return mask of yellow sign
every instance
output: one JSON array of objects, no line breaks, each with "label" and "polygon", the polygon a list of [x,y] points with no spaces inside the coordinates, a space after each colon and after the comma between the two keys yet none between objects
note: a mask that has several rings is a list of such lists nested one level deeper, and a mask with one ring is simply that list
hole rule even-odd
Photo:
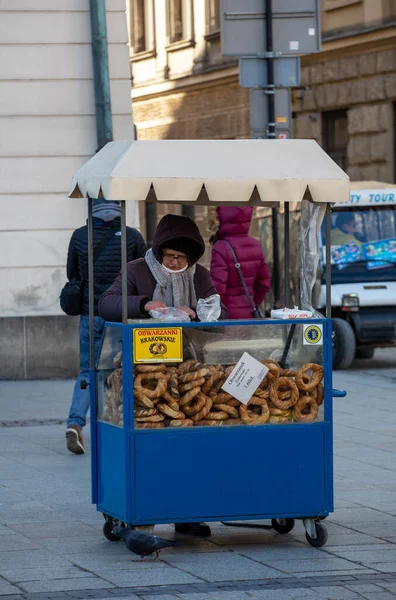
[{"label": "yellow sign", "polygon": [[182,362],[183,358],[182,335],[182,327],[170,327],[168,328],[157,328],[153,329],[145,328],[135,328],[133,331],[133,349],[134,363],[149,363]]},{"label": "yellow sign", "polygon": [[278,116],[276,119],[277,122],[280,123],[285,123],[287,122],[287,118],[284,116]]}]

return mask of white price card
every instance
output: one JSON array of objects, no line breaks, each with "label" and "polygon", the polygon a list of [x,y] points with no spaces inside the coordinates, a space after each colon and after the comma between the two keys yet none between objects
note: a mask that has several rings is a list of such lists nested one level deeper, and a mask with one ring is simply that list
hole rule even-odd
[{"label": "white price card", "polygon": [[229,393],[238,400],[244,404],[247,404],[265,377],[269,369],[249,354],[245,352],[240,359],[226,381],[222,388],[225,392]]}]

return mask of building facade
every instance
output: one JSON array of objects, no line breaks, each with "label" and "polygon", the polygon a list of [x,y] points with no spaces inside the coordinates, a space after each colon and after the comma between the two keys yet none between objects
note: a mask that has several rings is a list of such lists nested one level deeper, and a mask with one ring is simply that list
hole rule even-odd
[{"label": "building facade", "polygon": [[[322,52],[302,58],[302,87],[293,91],[293,137],[315,138],[354,180],[378,180],[393,182],[395,177],[395,145],[394,141],[396,86],[396,0],[321,0]],[[128,15],[133,91],[134,116],[139,139],[183,138],[245,138],[250,136],[248,90],[239,87],[237,62],[231,58],[222,57],[219,32],[220,16],[219,0],[128,0]]]},{"label": "building facade", "polygon": [[[86,217],[86,201],[67,199],[72,174],[97,150],[89,6],[89,0],[25,0],[20,2],[2,0],[0,7],[2,30],[0,60],[0,214],[0,378],[9,379],[71,376],[78,371],[78,319],[65,316],[59,306],[59,294],[66,280],[66,259],[69,240],[74,229],[84,224]],[[106,0],[106,11],[112,114],[114,139],[133,139],[134,133],[131,112],[131,91],[129,57],[125,11],[125,0]],[[129,222],[135,226],[139,223],[136,207],[129,206]]]}]

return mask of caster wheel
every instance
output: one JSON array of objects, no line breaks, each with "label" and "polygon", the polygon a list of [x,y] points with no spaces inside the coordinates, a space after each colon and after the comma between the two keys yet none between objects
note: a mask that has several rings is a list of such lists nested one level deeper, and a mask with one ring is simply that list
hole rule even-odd
[{"label": "caster wheel", "polygon": [[328,537],[328,533],[326,528],[319,522],[315,522],[315,526],[317,537],[316,539],[312,538],[306,532],[306,538],[308,542],[311,546],[316,547],[318,548],[324,546],[327,541]]},{"label": "caster wheel", "polygon": [[108,520],[108,518],[103,526],[103,533],[106,539],[112,542],[120,541],[120,538],[112,533],[112,529],[115,524],[112,520]]},{"label": "caster wheel", "polygon": [[288,518],[284,519],[272,519],[271,524],[274,530],[281,534],[286,534],[292,531],[295,525],[295,519],[293,518]]}]

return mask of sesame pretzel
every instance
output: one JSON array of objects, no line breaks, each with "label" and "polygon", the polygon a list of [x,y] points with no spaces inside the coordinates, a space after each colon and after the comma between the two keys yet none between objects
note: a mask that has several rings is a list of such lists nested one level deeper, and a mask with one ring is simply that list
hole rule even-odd
[{"label": "sesame pretzel", "polygon": [[[151,372],[148,374],[138,374],[135,378],[135,391],[142,393],[147,397],[153,399],[160,398],[167,388],[168,381],[166,376],[162,373],[157,371],[158,372]],[[156,387],[152,390],[142,384],[148,381],[156,381]]]},{"label": "sesame pretzel", "polygon": [[[295,420],[299,422],[306,422],[304,423],[313,422],[317,418],[318,410],[318,406],[315,399],[311,396],[307,395],[302,395],[299,399],[295,406],[293,408],[293,415]],[[308,407],[309,409],[309,413],[305,414],[302,411]]]},{"label": "sesame pretzel", "polygon": [[[299,391],[296,384],[291,378],[284,377],[280,377],[272,382],[270,388],[270,396],[271,400],[275,406],[283,410],[285,410],[295,405],[299,397]],[[281,398],[279,394],[279,390],[282,386],[290,389],[290,397],[284,397],[283,392]]]},{"label": "sesame pretzel", "polygon": [[[307,363],[299,370],[297,374],[295,379],[297,385],[300,390],[304,392],[308,392],[314,389],[322,381],[324,373],[323,369],[320,365],[313,363]],[[307,373],[308,371],[312,371],[312,375],[307,382],[304,376],[308,376]]]}]

